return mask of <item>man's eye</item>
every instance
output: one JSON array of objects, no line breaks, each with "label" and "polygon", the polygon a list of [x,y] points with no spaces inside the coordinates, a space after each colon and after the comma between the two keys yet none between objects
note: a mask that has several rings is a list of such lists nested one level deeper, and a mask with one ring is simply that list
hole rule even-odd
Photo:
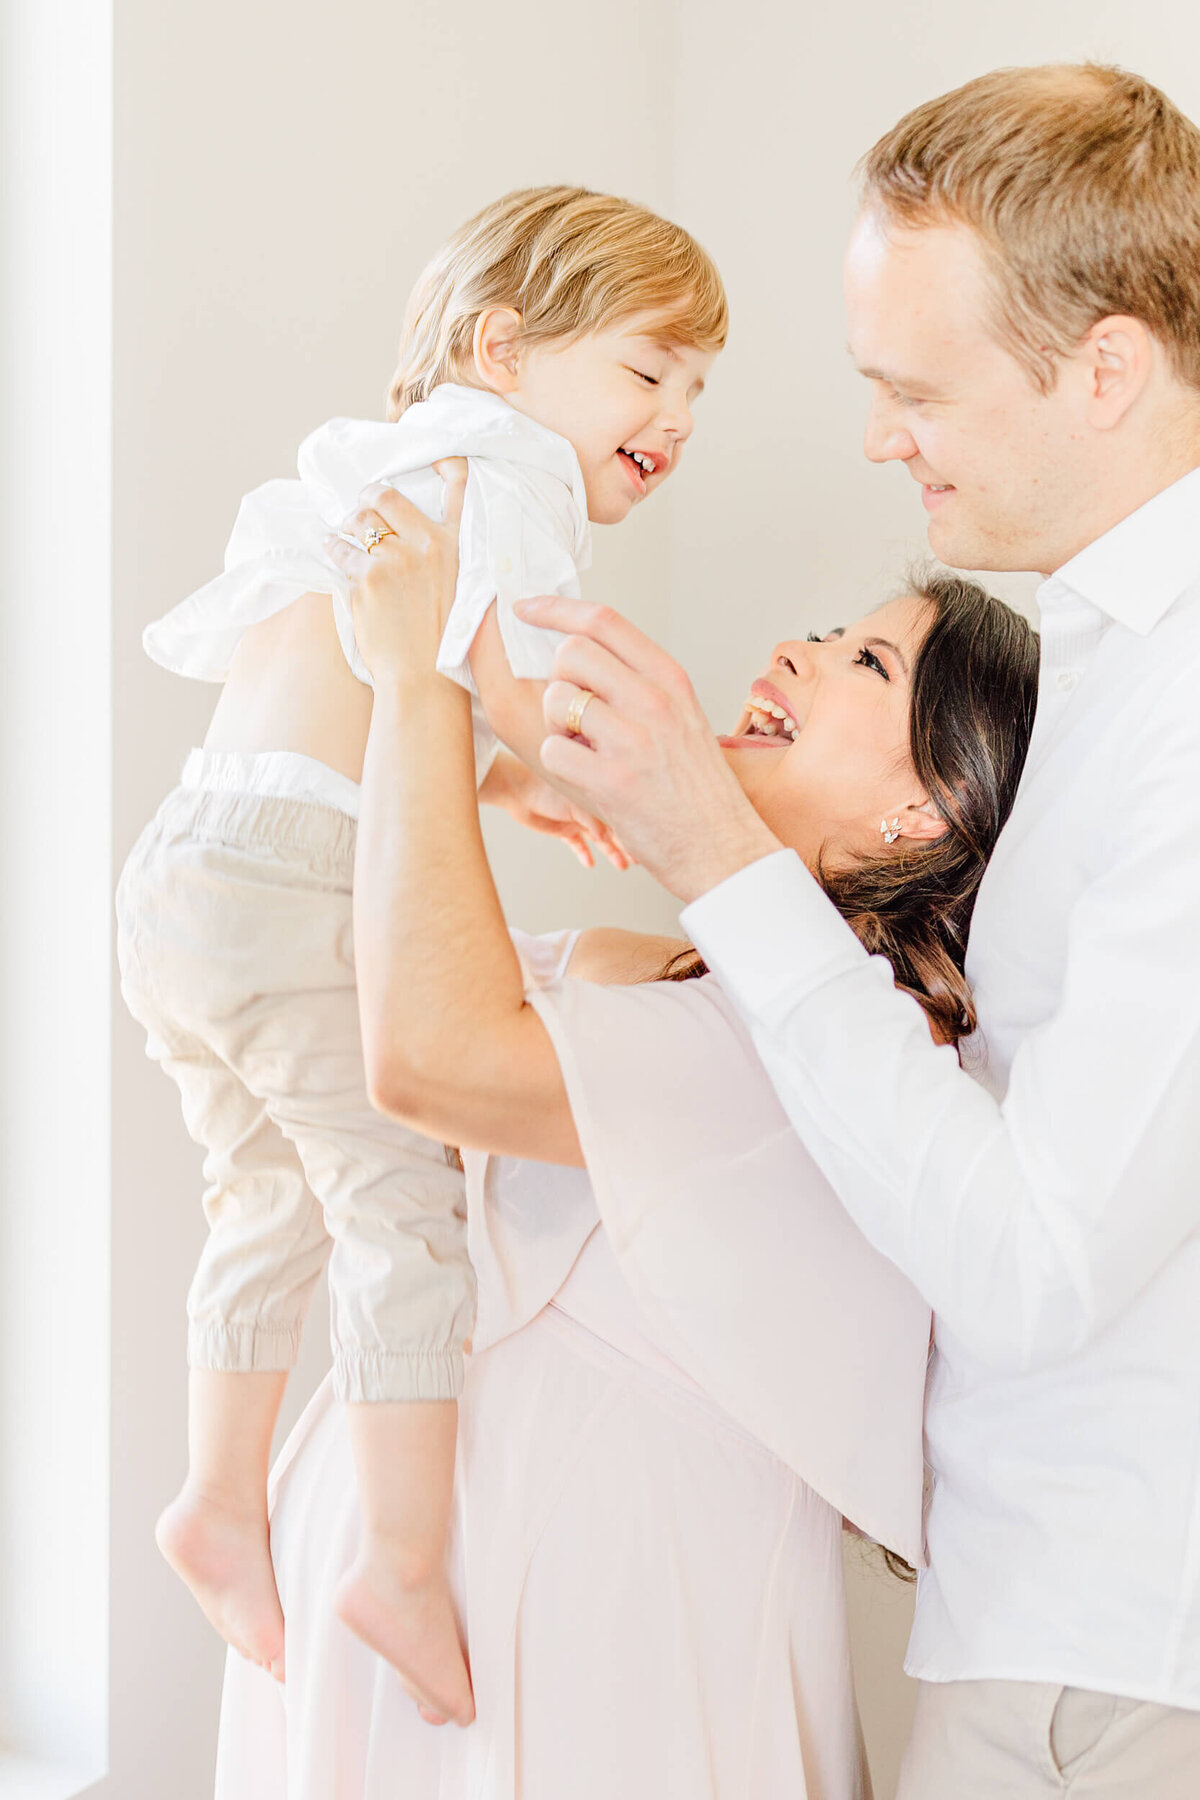
[{"label": "man's eye", "polygon": [[903,407],[914,407],[920,405],[921,401],[916,397],[903,393],[898,390],[893,389],[892,396],[894,402]]}]

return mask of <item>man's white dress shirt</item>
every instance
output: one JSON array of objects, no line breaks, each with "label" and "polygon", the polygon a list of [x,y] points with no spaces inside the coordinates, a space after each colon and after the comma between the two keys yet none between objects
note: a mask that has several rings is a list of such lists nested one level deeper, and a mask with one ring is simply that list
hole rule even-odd
[{"label": "man's white dress shirt", "polygon": [[[438,668],[475,693],[467,655],[493,599],[508,662],[517,677],[550,679],[559,635],[521,622],[513,610],[514,601],[541,593],[579,597],[579,573],[590,562],[590,526],[582,472],[572,445],[489,392],[445,382],[391,423],[336,418],[309,435],[298,451],[299,480],[270,480],[244,497],[226,550],[224,571],[145,630],[143,644],[150,657],[175,673],[223,682],[244,632],[308,592],[330,592],[342,651],[356,678],[370,686],[370,677],[355,644],[348,583],[325,549],[324,538],[358,508],[361,491],[375,481],[394,487],[435,521],[443,515],[443,482],[431,464],[454,455],[470,459],[460,532],[458,584],[438,658]],[[311,797],[312,770],[294,758],[281,766],[293,797]],[[475,701],[477,759],[482,773],[496,745]],[[328,803],[345,806],[345,796],[329,788]]]},{"label": "man's white dress shirt", "polygon": [[867,956],[795,855],[782,851],[742,870],[685,910],[682,922],[746,1020],[792,1122],[864,1234],[908,1275],[935,1310],[937,1339],[926,1408],[929,1569],[922,1573],[906,1669],[922,1679],[1002,1678],[1060,1683],[1200,1710],[1200,469],[1163,492],[1061,568],[1040,590],[1042,666],[1036,727],[1018,797],[979,894],[967,959],[981,1026],[962,1054],[934,1045],[917,1003],[895,990],[887,963]]}]

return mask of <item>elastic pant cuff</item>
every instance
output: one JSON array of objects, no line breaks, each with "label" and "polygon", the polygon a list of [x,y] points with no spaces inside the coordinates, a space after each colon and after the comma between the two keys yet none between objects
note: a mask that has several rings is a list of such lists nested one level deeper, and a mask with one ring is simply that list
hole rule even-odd
[{"label": "elastic pant cuff", "polygon": [[400,1401],[444,1401],[457,1399],[463,1389],[464,1359],[460,1349],[415,1352],[354,1352],[338,1351],[335,1357],[333,1376],[335,1397],[342,1403],[378,1403]]},{"label": "elastic pant cuff", "polygon": [[211,1321],[189,1323],[187,1351],[189,1367],[224,1372],[258,1372],[290,1370],[296,1363],[302,1327],[276,1328]]}]

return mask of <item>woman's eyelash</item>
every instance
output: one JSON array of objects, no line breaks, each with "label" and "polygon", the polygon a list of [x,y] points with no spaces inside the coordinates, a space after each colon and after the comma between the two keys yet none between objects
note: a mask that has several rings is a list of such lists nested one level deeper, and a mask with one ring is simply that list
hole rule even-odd
[{"label": "woman's eyelash", "polygon": [[[880,658],[872,651],[864,646],[854,660],[858,665],[871,668],[880,674],[884,680],[890,680],[890,676],[886,667]],[[827,640],[814,631],[809,631],[806,635],[806,640],[811,643],[823,643]]]},{"label": "woman's eyelash", "polygon": [[878,672],[886,681],[891,679],[885,666],[879,657],[872,651],[864,646],[855,660],[860,665],[872,668]]}]

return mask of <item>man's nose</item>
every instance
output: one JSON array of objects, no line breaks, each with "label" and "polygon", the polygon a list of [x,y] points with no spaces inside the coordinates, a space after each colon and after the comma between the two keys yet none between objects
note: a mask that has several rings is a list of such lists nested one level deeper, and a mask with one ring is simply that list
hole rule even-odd
[{"label": "man's nose", "polygon": [[917,446],[902,416],[883,399],[873,396],[869,406],[867,422],[864,435],[864,451],[869,460],[879,463],[895,460],[908,461],[917,454]]}]

